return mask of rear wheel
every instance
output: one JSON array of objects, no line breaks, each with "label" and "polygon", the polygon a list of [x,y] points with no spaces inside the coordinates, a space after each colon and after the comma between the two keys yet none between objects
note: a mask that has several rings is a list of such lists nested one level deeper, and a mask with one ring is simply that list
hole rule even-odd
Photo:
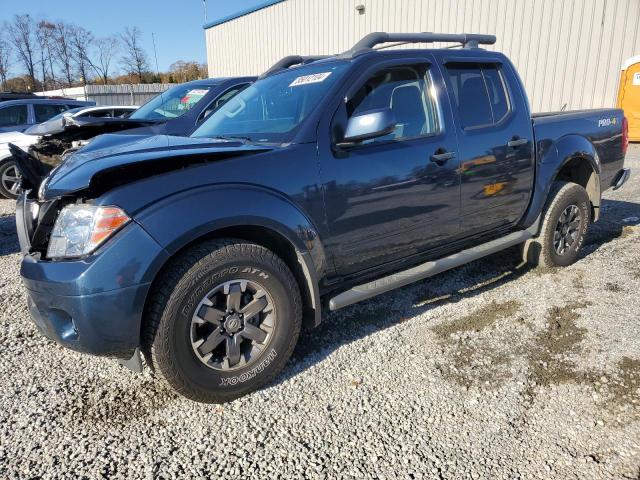
[{"label": "rear wheel", "polygon": [[550,193],[549,198],[543,214],[543,220],[539,236],[529,241],[525,247],[525,260],[532,264],[547,267],[568,266],[576,261],[585,238],[591,217],[591,207],[589,198],[585,189],[578,184],[565,182],[555,182]]},{"label": "rear wheel", "polygon": [[11,199],[15,199],[18,197],[20,189],[21,176],[16,164],[13,160],[8,160],[1,164],[0,165],[0,196]]},{"label": "rear wheel", "polygon": [[222,402],[231,400],[258,388],[274,378],[289,358],[297,341],[301,324],[301,299],[299,289],[293,276],[283,261],[269,250],[259,245],[238,240],[214,240],[197,245],[176,259],[158,282],[159,287],[153,294],[146,319],[143,343],[148,357],[167,382],[182,395],[200,402]]}]

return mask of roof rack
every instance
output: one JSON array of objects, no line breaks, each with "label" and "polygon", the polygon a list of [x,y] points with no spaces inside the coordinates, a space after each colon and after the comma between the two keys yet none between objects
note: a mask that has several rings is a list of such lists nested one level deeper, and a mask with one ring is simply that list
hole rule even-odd
[{"label": "roof rack", "polygon": [[291,55],[284,57],[274,64],[267,70],[261,75],[257,78],[261,79],[269,75],[278,71],[286,69],[296,65],[300,65],[331,57],[329,55],[317,56],[309,56]]},{"label": "roof rack", "polygon": [[341,54],[344,56],[352,56],[358,53],[371,49],[375,46],[380,44],[392,42],[411,43],[453,42],[462,44],[464,48],[478,48],[480,44],[494,44],[496,41],[496,36],[483,34],[471,34],[467,33],[455,34],[425,32],[419,33],[398,33],[372,32],[361,39],[349,50]]}]

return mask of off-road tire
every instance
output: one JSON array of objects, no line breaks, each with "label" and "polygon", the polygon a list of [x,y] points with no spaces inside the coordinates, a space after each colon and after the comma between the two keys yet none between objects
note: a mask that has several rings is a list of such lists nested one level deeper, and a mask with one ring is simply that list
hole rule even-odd
[{"label": "off-road tire", "polygon": [[[523,254],[527,262],[533,265],[548,268],[567,266],[573,264],[578,258],[579,252],[583,244],[591,218],[591,205],[589,197],[586,191],[582,186],[570,182],[556,181],[553,185],[543,212],[541,229],[539,235],[525,244]],[[561,254],[555,248],[554,237],[561,215],[573,205],[577,207],[580,217],[580,221],[576,237],[572,244]]]},{"label": "off-road tire", "polygon": [[[204,403],[220,403],[232,400],[257,389],[274,379],[290,357],[298,339],[302,321],[302,310],[300,290],[294,277],[284,262],[271,251],[257,244],[238,239],[215,239],[201,242],[180,254],[163,270],[160,278],[154,283],[143,321],[142,342],[146,360],[157,373],[176,391],[187,398]],[[190,337],[191,320],[199,303],[216,284],[234,280],[238,278],[259,282],[268,293],[273,301],[277,318],[268,347],[246,366],[227,372],[210,368],[197,358]]]}]

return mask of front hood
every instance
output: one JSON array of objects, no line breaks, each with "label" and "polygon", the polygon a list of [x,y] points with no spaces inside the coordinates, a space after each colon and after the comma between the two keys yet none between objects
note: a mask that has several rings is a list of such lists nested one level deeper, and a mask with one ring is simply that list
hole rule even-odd
[{"label": "front hood", "polygon": [[176,137],[164,135],[149,136],[121,135],[102,135],[64,161],[44,180],[45,184],[42,192],[43,200],[47,200],[90,188],[99,176],[103,180],[107,175],[112,183],[117,177],[117,184],[122,184],[142,178],[186,167],[195,163],[203,163],[233,157],[255,154],[267,151],[272,148],[258,145],[245,145],[239,142],[215,140],[202,138]]}]

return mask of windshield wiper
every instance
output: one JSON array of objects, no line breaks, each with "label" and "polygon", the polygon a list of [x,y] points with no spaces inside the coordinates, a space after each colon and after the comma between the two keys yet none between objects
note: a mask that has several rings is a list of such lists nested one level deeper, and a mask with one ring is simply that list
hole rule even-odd
[{"label": "windshield wiper", "polygon": [[247,136],[235,136],[221,135],[217,135],[209,138],[217,139],[233,141],[234,140],[242,140],[248,142],[252,142],[251,138]]}]

